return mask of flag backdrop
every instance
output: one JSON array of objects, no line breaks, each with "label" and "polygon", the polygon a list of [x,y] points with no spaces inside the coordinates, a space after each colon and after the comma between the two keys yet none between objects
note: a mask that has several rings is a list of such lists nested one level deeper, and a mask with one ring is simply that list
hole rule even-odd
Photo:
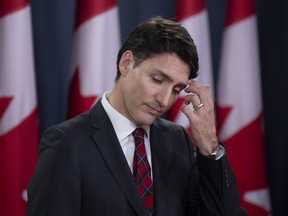
[{"label": "flag backdrop", "polygon": [[[286,212],[288,196],[288,165],[287,161],[288,141],[287,133],[288,129],[288,102],[288,93],[287,89],[288,83],[288,63],[287,59],[288,53],[288,15],[287,11],[288,5],[288,0],[280,0],[272,6],[270,1],[254,0],[257,4],[257,11],[261,57],[261,73],[263,81],[263,90],[265,126],[265,138],[267,149],[267,156],[272,207],[274,215],[282,215]],[[45,130],[48,126],[58,123],[67,118],[67,98],[69,75],[71,71],[71,61],[70,57],[72,44],[74,16],[76,5],[76,0],[38,0],[31,1],[34,36],[35,56],[37,79],[38,97],[41,131]],[[3,57],[7,65],[8,54],[2,57],[7,48],[3,48],[4,41],[4,29],[13,29],[11,24],[3,26],[4,21],[15,11],[15,15],[28,5],[28,1],[3,0],[0,4],[0,82],[0,149],[0,173],[1,177],[0,184],[0,211],[4,211],[11,206],[8,201],[9,196],[6,196],[6,191],[10,190],[4,180],[13,174],[19,179],[20,174],[15,174],[19,171],[14,171],[9,161],[4,163],[9,156],[3,145],[3,120],[8,113],[15,98],[12,93],[4,96],[2,92],[7,81],[2,78]],[[170,19],[176,17],[177,0],[117,0],[119,11],[122,41],[134,26],[151,16],[160,15]],[[214,69],[214,76],[218,77],[218,58],[227,0],[216,1],[212,0],[206,0],[210,23]],[[240,157],[244,167],[251,158],[241,158],[243,152],[239,152],[236,157],[229,158],[234,161]],[[9,57],[16,65],[16,58],[21,52],[13,53],[13,59]],[[17,207],[13,204],[10,212],[13,216],[12,211],[16,211]],[[15,40],[10,36],[5,37],[14,40],[11,46],[16,46]],[[14,151],[15,160],[20,151]],[[254,171],[258,174],[262,175],[261,169]],[[24,30],[22,23],[17,31]],[[247,172],[246,179],[253,179]],[[243,92],[247,85],[241,85]],[[24,85],[23,78],[18,84]],[[25,64],[20,71],[24,73]],[[255,155],[261,155],[261,149]],[[11,87],[16,88],[11,80]],[[25,22],[22,18],[18,22]],[[25,58],[30,54],[26,52]],[[23,204],[22,197],[19,202]],[[27,99],[21,105],[26,104]],[[35,153],[25,154],[29,156]],[[7,168],[7,162],[11,168]],[[260,208],[253,204],[254,208]],[[253,94],[249,91],[248,96]],[[28,46],[27,39],[25,45]],[[13,76],[10,71],[9,76]],[[29,135],[29,139],[34,140]],[[251,54],[247,51],[246,55]],[[230,54],[235,56],[234,52]]]},{"label": "flag backdrop", "polygon": [[228,0],[227,15],[225,29],[223,37],[223,45],[219,73],[219,79],[217,95],[218,125],[219,137],[226,145],[227,151],[238,182],[241,198],[242,205],[247,209],[250,215],[261,216],[268,216],[271,210],[270,205],[268,184],[267,181],[264,144],[262,104],[260,68],[258,49],[257,25],[253,0]]},{"label": "flag backdrop", "polygon": [[39,136],[38,131],[36,94],[35,89],[34,67],[32,43],[32,37],[30,9],[29,2],[25,0],[0,1],[0,171],[1,175],[0,180],[0,216],[24,216],[25,212],[27,197],[27,186],[36,165],[38,146],[38,140]]},{"label": "flag backdrop", "polygon": [[[197,80],[204,84],[210,85],[213,92],[213,79],[212,66],[210,46],[210,38],[209,27],[208,14],[205,3],[205,0],[177,0],[177,13],[176,17],[179,22],[186,28],[192,37],[196,45],[199,56],[199,64],[200,66],[199,71],[199,75],[197,78]],[[186,116],[181,110],[181,108],[184,102],[184,97],[182,96],[186,93],[182,92],[179,98],[176,102],[171,108],[168,113],[168,119],[173,121],[189,129],[189,123]]]},{"label": "flag backdrop", "polygon": [[114,80],[117,71],[116,66],[116,61],[118,50],[120,47],[120,35],[118,17],[118,9],[115,0],[99,0],[95,1],[91,0],[78,0],[76,10],[77,10],[75,27],[72,63],[72,74],[70,82],[68,117],[70,118],[74,116],[90,109],[91,107],[104,92],[111,89],[114,84]]}]

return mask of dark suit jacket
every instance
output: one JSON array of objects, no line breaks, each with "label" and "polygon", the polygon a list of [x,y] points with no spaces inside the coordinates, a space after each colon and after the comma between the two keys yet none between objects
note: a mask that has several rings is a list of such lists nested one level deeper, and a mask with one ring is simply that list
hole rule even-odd
[{"label": "dark suit jacket", "polygon": [[[59,125],[49,128],[42,137],[39,149],[39,159],[37,167],[28,189],[28,199],[27,216],[114,216],[145,216],[144,206],[136,188],[133,177],[112,125],[100,102],[99,102],[88,112],[80,115]],[[239,206],[239,197],[235,180],[226,156],[217,162],[197,154],[197,164],[196,159],[190,138],[185,129],[163,119],[159,119],[151,126],[150,133],[153,174],[153,180],[155,196],[155,207],[157,216],[206,215],[234,215],[236,210]]]}]

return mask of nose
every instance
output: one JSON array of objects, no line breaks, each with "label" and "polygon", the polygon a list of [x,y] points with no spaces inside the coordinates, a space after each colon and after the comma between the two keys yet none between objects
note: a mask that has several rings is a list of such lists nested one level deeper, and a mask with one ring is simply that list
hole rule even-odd
[{"label": "nose", "polygon": [[158,92],[158,93],[156,97],[156,101],[158,102],[161,107],[168,107],[170,103],[171,95],[171,90],[166,89],[168,88],[164,88],[162,89]]}]

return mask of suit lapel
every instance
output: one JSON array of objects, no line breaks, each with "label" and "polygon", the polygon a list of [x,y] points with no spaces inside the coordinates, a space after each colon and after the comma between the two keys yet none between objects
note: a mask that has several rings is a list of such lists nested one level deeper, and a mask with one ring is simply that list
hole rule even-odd
[{"label": "suit lapel", "polygon": [[166,204],[166,182],[165,180],[168,174],[169,166],[171,162],[171,157],[167,150],[169,147],[169,136],[166,134],[170,131],[165,128],[160,128],[157,119],[151,127],[150,134],[150,138],[152,157],[153,179],[154,188],[155,194],[156,212],[157,216],[163,216],[168,214],[165,212]]},{"label": "suit lapel", "polygon": [[141,199],[126,159],[124,155],[119,142],[116,135],[112,124],[102,105],[99,101],[92,109],[90,112],[90,116],[91,126],[95,128],[95,131],[92,136],[99,151],[102,154],[103,158],[115,180],[131,205],[139,215],[144,216],[145,214],[144,205]]}]

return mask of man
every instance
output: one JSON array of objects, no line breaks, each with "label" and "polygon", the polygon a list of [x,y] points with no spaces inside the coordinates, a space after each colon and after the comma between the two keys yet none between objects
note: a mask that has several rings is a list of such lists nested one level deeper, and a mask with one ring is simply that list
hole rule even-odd
[{"label": "man", "polygon": [[[198,57],[195,44],[186,30],[177,23],[158,17],[154,17],[135,28],[126,40],[119,52],[117,62],[117,74],[114,88],[102,97],[91,110],[63,123],[48,129],[41,139],[38,164],[28,190],[28,202],[27,215],[75,216],[86,215],[116,216],[149,215],[165,216],[198,215],[235,215],[240,205],[236,182],[223,147],[217,140],[214,119],[214,109],[209,87],[190,79],[197,77],[198,65]],[[193,144],[197,146],[196,154],[189,136],[184,128],[159,117],[171,107],[183,89],[187,94],[183,110],[189,121],[193,136]]]}]

